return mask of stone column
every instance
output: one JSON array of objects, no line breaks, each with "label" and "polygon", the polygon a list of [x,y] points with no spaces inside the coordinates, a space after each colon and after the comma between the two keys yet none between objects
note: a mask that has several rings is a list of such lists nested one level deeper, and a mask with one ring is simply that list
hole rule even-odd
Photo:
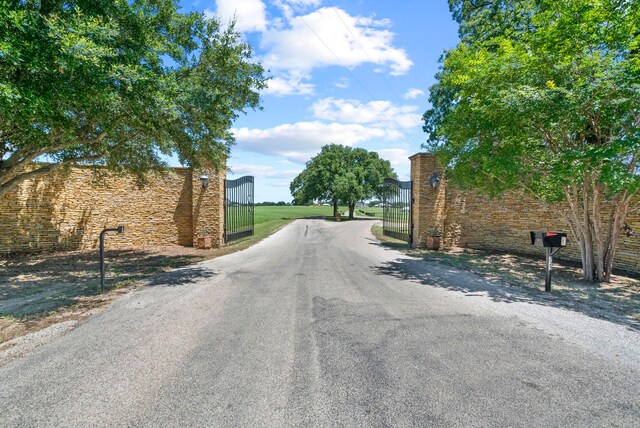
[{"label": "stone column", "polygon": [[[443,170],[438,163],[434,155],[426,153],[419,153],[410,157],[411,165],[411,173],[413,200],[412,208],[413,230],[413,242],[412,246],[416,248],[423,247],[426,242],[427,232],[431,229],[438,229],[442,234],[445,221],[445,203],[446,189]],[[431,185],[430,181],[435,171],[438,175],[440,181],[435,189]]]},{"label": "stone column", "polygon": [[208,171],[209,181],[208,186],[204,189],[200,177],[203,174],[193,171],[193,185],[193,245],[196,246],[197,238],[206,235],[211,236],[212,248],[221,248],[224,244],[224,202],[226,171],[219,172],[213,171]]}]

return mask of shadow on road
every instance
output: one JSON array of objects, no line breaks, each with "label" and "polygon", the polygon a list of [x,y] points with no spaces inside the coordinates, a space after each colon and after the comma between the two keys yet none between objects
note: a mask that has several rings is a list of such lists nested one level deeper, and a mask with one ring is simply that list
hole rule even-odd
[{"label": "shadow on road", "polygon": [[612,301],[593,293],[585,295],[577,292],[545,293],[537,288],[510,284],[499,278],[492,278],[419,258],[403,258],[372,267],[376,274],[391,276],[404,280],[420,283],[426,285],[464,293],[467,297],[482,296],[487,296],[495,302],[510,303],[524,303],[556,307],[571,310],[594,318],[607,320],[624,326],[631,330],[640,331],[640,320],[635,319],[631,316],[637,309],[636,304],[628,304]]},{"label": "shadow on road", "polygon": [[145,282],[145,285],[150,286],[177,286],[195,283],[205,279],[214,277],[217,273],[209,269],[193,266],[195,267],[190,267],[176,270],[158,275],[152,278],[149,282]]},{"label": "shadow on road", "polygon": [[378,240],[370,238],[364,238],[367,240],[373,245],[387,249],[399,251],[405,251],[409,249],[409,245],[405,242],[398,240],[389,241],[384,243],[384,245],[379,242]]}]

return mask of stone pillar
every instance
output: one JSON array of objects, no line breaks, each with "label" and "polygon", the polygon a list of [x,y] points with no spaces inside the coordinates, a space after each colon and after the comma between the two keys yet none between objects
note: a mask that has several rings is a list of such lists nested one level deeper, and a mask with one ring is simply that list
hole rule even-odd
[{"label": "stone pillar", "polygon": [[200,177],[203,173],[197,173],[193,171],[192,183],[193,187],[193,245],[196,246],[197,238],[207,235],[211,236],[212,248],[221,248],[224,244],[224,202],[226,171],[223,170],[219,172],[213,171],[208,171],[209,181],[207,188],[203,188]]},{"label": "stone pillar", "polygon": [[[443,170],[434,155],[426,153],[419,153],[410,157],[411,165],[411,173],[413,200],[412,208],[413,230],[413,242],[412,246],[416,248],[423,247],[426,242],[426,238],[430,229],[438,229],[442,234],[445,221],[445,203],[446,189]],[[435,171],[439,175],[440,181],[435,189],[431,185],[430,181]]]}]

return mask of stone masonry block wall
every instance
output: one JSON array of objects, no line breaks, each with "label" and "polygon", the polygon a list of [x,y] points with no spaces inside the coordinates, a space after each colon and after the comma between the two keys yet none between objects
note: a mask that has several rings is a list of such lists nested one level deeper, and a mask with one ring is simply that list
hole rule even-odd
[{"label": "stone masonry block wall", "polygon": [[[554,257],[561,259],[580,261],[579,250],[561,213],[559,205],[546,205],[518,192],[509,192],[497,200],[469,191],[464,191],[452,186],[446,186],[444,180],[440,184],[439,190],[435,191],[429,186],[428,179],[437,167],[434,157],[428,154],[419,154],[411,157],[415,199],[413,215],[419,220],[414,223],[414,235],[420,238],[415,241],[417,247],[423,245],[425,232],[428,228],[437,227],[443,230],[443,246],[500,251],[544,257],[542,248],[532,246],[530,242],[529,230],[558,230],[568,232],[569,244]],[[616,258],[614,266],[619,269],[640,273],[640,236],[626,237],[623,233],[619,239]],[[640,234],[640,213],[632,212],[627,218],[627,223]],[[634,205],[639,207],[640,201],[636,201]],[[431,198],[432,204],[424,200]]]},{"label": "stone masonry block wall", "polygon": [[[562,207],[558,205],[545,205],[540,202],[518,192],[509,192],[497,200],[468,191],[463,191],[450,186],[447,191],[444,245],[448,247],[456,246],[477,249],[497,250],[539,256],[544,254],[542,249],[530,244],[529,230],[556,230],[568,232],[568,246],[559,252],[555,257],[580,262],[580,252],[560,211]],[[636,236],[630,237],[620,234],[614,267],[640,273],[640,237]],[[640,213],[631,213],[626,221],[635,231],[640,231]]]},{"label": "stone masonry block wall", "polygon": [[421,247],[425,245],[429,229],[437,229],[442,231],[445,225],[446,187],[442,183],[434,190],[430,185],[430,179],[435,171],[442,177],[442,171],[433,155],[422,153],[410,157],[411,163],[412,197],[413,247]]},{"label": "stone masonry block wall", "polygon": [[211,238],[213,248],[221,248],[224,244],[224,205],[225,183],[226,174],[222,173],[209,172],[209,183],[207,188],[203,188],[198,176],[193,176],[193,203],[192,207],[193,217],[193,225],[194,231],[192,240],[193,246],[198,237],[209,235]]},{"label": "stone masonry block wall", "polygon": [[[212,217],[206,220],[211,234],[223,236],[222,205],[216,201],[223,198],[220,186],[211,185],[203,192],[209,196],[203,199],[199,179],[187,168],[176,168],[165,174],[152,175],[145,187],[139,189],[132,177],[117,176],[104,171],[100,180],[91,168],[75,167],[23,182],[13,191],[0,197],[0,253],[26,252],[48,250],[67,250],[97,248],[100,231],[105,227],[126,226],[124,235],[108,234],[106,241],[108,248],[122,248],[174,244],[192,247],[196,234],[195,224],[204,221],[196,216],[203,214]],[[193,208],[196,202],[201,203],[198,212]],[[214,202],[219,205],[208,206]]]}]

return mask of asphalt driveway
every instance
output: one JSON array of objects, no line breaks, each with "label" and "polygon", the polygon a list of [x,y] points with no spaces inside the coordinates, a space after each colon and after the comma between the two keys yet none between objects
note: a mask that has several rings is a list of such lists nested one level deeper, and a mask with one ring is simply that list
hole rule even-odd
[{"label": "asphalt driveway", "polygon": [[484,280],[471,274],[417,262],[378,244],[370,234],[371,221],[331,222],[301,219],[249,249],[162,275],[148,288],[129,293],[70,332],[0,367],[0,426],[481,426],[637,426],[640,415],[640,334],[621,325],[527,299],[495,298]]}]

